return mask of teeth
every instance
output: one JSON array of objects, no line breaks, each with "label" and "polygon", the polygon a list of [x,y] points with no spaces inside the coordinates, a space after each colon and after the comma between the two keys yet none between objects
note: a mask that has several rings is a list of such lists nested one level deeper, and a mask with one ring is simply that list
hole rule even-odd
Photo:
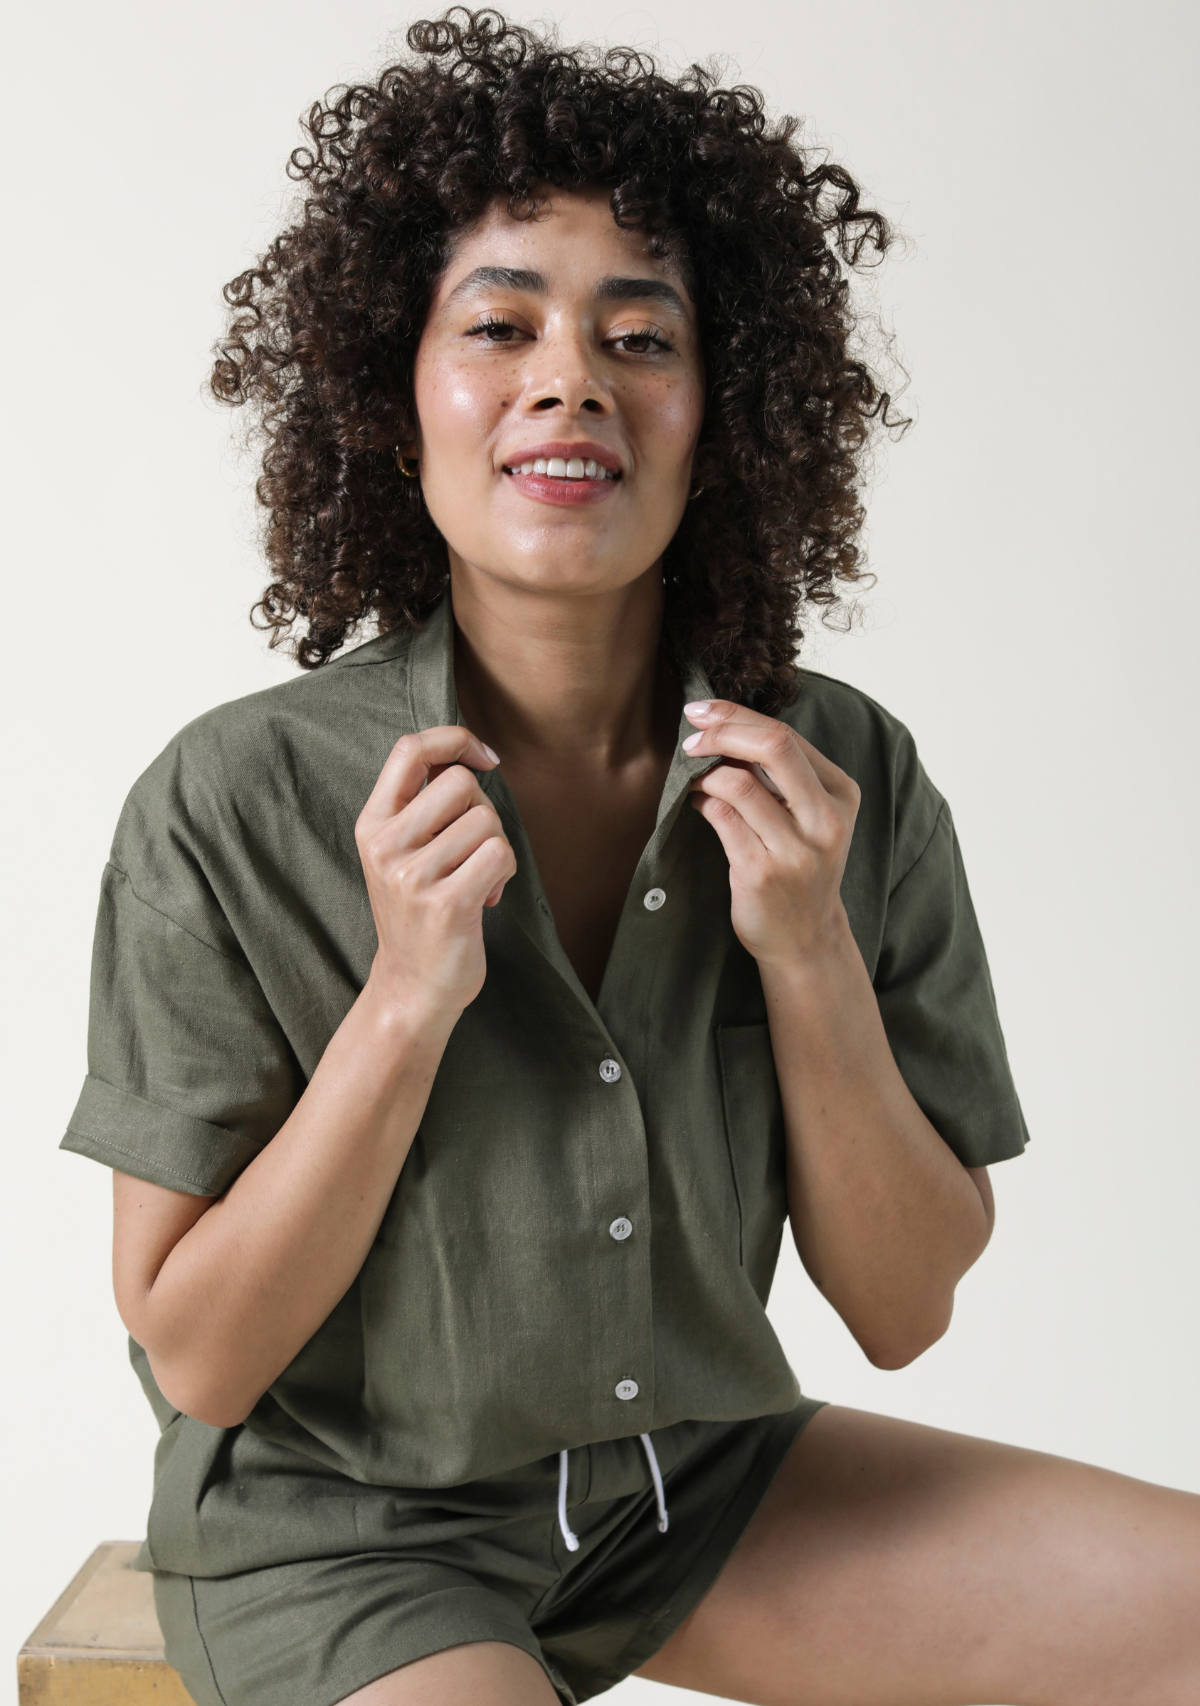
[{"label": "teeth", "polygon": [[584,480],[614,480],[617,474],[606,469],[594,459],[583,460],[577,457],[569,459],[554,457],[549,459],[543,458],[525,462],[511,470],[520,475],[537,474],[559,479]]}]

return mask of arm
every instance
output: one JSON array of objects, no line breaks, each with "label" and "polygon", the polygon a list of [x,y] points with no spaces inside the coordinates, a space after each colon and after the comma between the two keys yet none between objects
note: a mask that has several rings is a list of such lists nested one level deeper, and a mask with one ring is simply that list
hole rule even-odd
[{"label": "arm", "polygon": [[[706,712],[688,706],[687,716],[701,731],[686,744],[693,757],[716,753],[729,760],[696,781],[693,801],[720,836],[730,861],[733,926],[759,964],[785,1116],[790,1217],[801,1261],[877,1366],[898,1367],[912,1360],[944,1333],[950,1321],[955,1285],[987,1246],[994,1205],[986,1169],[966,1170],[921,1112],[894,1063],[866,967],[849,928],[839,892],[860,796],[855,783],[786,725],[725,702],[713,701]],[[762,765],[783,797],[775,797],[749,766]]]},{"label": "arm", "polygon": [[482,906],[496,904],[516,863],[496,815],[468,768],[491,768],[496,758],[462,728],[442,728],[403,738],[390,755],[355,830],[380,943],[366,985],[328,1046],[308,1086],[280,1131],[220,1198],[194,1197],[114,1174],[114,1287],[121,1318],[148,1355],[156,1380],[169,1401],[188,1414],[216,1426],[237,1425],[317,1329],[355,1280],[375,1236],[421,1118],[450,1030],[483,983]]}]

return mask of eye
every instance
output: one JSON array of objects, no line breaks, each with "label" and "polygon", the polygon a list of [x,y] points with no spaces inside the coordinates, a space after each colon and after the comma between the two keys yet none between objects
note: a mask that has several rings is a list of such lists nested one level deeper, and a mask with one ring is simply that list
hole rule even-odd
[{"label": "eye", "polygon": [[489,343],[504,344],[513,342],[519,334],[519,328],[501,316],[488,315],[468,331],[467,336],[480,338]]},{"label": "eye", "polygon": [[661,351],[669,351],[673,347],[669,340],[654,328],[643,328],[618,335],[610,341],[625,354],[637,356],[651,355]]}]

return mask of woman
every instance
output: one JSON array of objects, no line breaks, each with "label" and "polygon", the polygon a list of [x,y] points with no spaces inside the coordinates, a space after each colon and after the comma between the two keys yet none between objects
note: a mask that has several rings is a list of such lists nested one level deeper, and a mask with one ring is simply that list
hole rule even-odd
[{"label": "woman", "polygon": [[[793,666],[801,613],[858,575],[856,456],[889,400],[853,355],[845,271],[889,240],[841,170],[809,163],[752,92],[663,77],[638,56],[565,53],[488,13],[412,29],[412,60],[312,111],[300,216],[228,294],[235,314],[213,376],[218,396],[261,409],[271,583],[261,607],[277,639],[301,619],[301,679],[209,713],[177,737],[131,792],[106,873],[97,938],[89,1076],[65,1145],[114,1167],[116,1296],[162,1433],[146,1549],[169,1656],[203,1706],[583,1701],[630,1673],[759,1703],[1183,1703],[1200,1695],[1200,1501],[1079,1466],[803,1399],[763,1311],[786,1217],[807,1269],[875,1364],[900,1367],[946,1331],[956,1283],[988,1243],[993,1211],[987,1171],[1026,1139],[950,818],[900,725],[856,691]],[[380,637],[328,661],[369,617]]]}]

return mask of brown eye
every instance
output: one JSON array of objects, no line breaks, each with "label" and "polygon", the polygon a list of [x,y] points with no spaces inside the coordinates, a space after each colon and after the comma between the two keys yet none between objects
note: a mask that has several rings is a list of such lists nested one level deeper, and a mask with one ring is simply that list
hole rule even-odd
[{"label": "brown eye", "polygon": [[512,323],[499,319],[488,319],[473,327],[467,335],[472,337],[481,338],[491,343],[506,344],[513,342],[518,330]]},{"label": "brown eye", "polygon": [[625,334],[615,341],[627,353],[635,355],[651,354],[670,347],[665,340],[652,331],[647,331]]}]

